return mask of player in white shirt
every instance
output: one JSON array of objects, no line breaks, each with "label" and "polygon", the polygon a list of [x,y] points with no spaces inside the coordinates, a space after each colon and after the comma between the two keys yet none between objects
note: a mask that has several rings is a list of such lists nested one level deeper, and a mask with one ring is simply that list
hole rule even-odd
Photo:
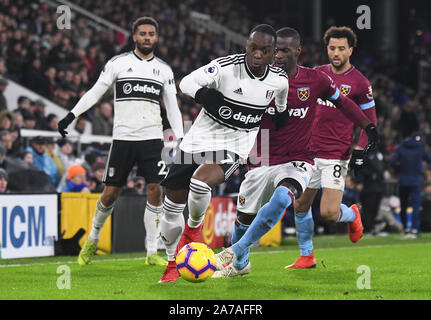
[{"label": "player in white shirt", "polygon": [[[280,113],[285,112],[288,90],[288,76],[282,69],[270,66],[274,52],[276,37],[276,31],[269,25],[259,25],[251,31],[246,46],[246,53],[227,56],[216,59],[186,76],[180,83],[180,89],[186,94],[194,98],[196,102],[204,106],[180,145],[173,164],[161,184],[166,187],[166,195],[163,205],[164,214],[161,223],[161,236],[165,243],[168,260],[168,266],[159,282],[175,282],[179,276],[175,262],[175,252],[186,244],[195,241],[203,242],[201,232],[205,212],[210,202],[212,188],[225,181],[239,165],[240,160],[245,161],[254,144],[262,118],[270,101],[275,98],[276,111]],[[188,203],[189,217],[186,225],[182,213]]]},{"label": "player in white shirt", "polygon": [[161,157],[163,146],[163,130],[160,106],[161,98],[166,106],[167,117],[178,140],[183,137],[182,117],[177,103],[175,82],[172,70],[167,64],[153,54],[158,41],[158,24],[156,20],[150,17],[140,17],[133,23],[133,40],[135,44],[135,50],[115,56],[107,62],[99,78],[92,88],[83,96],[67,116],[58,123],[58,129],[63,137],[67,134],[66,128],[74,119],[88,110],[101,98],[110,87],[114,84],[114,112],[113,141],[109,154],[103,181],[105,185],[104,191],[98,201],[91,232],[78,258],[79,265],[88,264],[95,253],[100,235],[100,230],[113,210],[114,204],[121,192],[134,165],[138,166],[137,175],[146,178],[148,198],[144,215],[144,223],[146,231],[147,253],[146,264],[167,265],[166,261],[157,255],[157,239],[160,233],[159,228],[162,212],[162,188],[159,183],[165,176],[165,164]]}]

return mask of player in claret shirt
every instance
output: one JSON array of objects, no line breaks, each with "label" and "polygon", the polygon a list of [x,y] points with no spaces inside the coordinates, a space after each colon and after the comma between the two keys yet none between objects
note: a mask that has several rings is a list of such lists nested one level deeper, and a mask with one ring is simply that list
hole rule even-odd
[{"label": "player in claret shirt", "polygon": [[[342,95],[331,78],[319,70],[298,66],[297,62],[301,51],[301,41],[300,36],[296,30],[289,28],[284,28],[277,31],[277,42],[275,54],[275,65],[284,69],[289,76],[288,114],[282,115],[276,113],[272,104],[268,107],[268,114],[264,117],[260,130],[261,135],[265,129],[269,131],[269,165],[252,168],[246,175],[239,192],[237,207],[237,217],[232,238],[233,246],[216,255],[218,271],[212,277],[230,277],[249,273],[251,267],[248,257],[249,247],[275,225],[280,219],[285,209],[294,202],[294,198],[299,198],[308,185],[313,172],[313,154],[309,148],[312,127],[317,109],[316,102],[318,98],[328,99],[349,119],[367,130],[371,137],[375,127],[366,117],[361,110],[354,102]],[[263,149],[258,136],[258,151]],[[265,156],[260,154],[261,160]]]},{"label": "player in claret shirt", "polygon": [[[308,268],[316,265],[313,253],[312,234],[314,227],[310,208],[319,188],[323,188],[320,209],[322,217],[330,221],[348,224],[349,237],[352,242],[357,242],[362,237],[363,231],[359,207],[355,205],[348,207],[341,203],[343,195],[345,179],[349,165],[356,173],[363,165],[367,150],[374,148],[376,144],[375,141],[368,141],[366,134],[362,130],[358,143],[354,148],[352,156],[350,154],[354,125],[335,107],[331,101],[319,99],[317,103],[317,119],[312,129],[311,149],[315,155],[315,170],[308,187],[302,196],[295,204],[295,219],[297,230],[297,237],[301,251],[301,257],[293,264],[286,268]],[[325,33],[323,39],[327,47],[327,51],[330,63],[316,68],[328,75],[334,80],[342,95],[349,97],[361,108],[366,116],[375,124],[377,123],[374,99],[370,82],[349,61],[357,42],[357,38],[354,32],[348,27],[331,27]]]}]

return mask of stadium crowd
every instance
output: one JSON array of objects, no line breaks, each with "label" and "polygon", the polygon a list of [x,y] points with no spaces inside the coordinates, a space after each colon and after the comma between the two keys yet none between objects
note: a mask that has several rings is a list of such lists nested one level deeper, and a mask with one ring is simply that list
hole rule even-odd
[{"label": "stadium crowd", "polygon": [[[65,139],[52,140],[39,137],[33,138],[27,146],[20,134],[21,128],[57,131],[58,115],[45,113],[45,105],[42,100],[31,101],[28,97],[22,96],[16,101],[8,101],[4,95],[9,78],[70,111],[82,95],[94,84],[105,64],[112,56],[124,51],[131,50],[133,43],[120,32],[102,28],[96,28],[84,16],[73,15],[73,28],[60,30],[56,26],[58,15],[55,8],[42,1],[18,0],[0,0],[0,169],[0,192],[5,192],[4,182],[11,181],[11,166],[43,171],[53,190],[100,192],[105,160],[102,153],[90,145],[79,156],[73,143]],[[212,19],[240,34],[247,34],[254,23],[246,6],[230,1],[225,1],[222,7],[213,2],[190,0],[181,1],[167,0],[144,1],[132,0],[97,0],[93,1],[73,0],[74,4],[78,5],[126,30],[130,30],[131,24],[138,16],[153,16],[161,24],[160,39],[157,55],[171,65],[177,82],[189,72],[217,57],[244,50],[236,45],[226,48],[223,35],[197,29],[189,13],[193,10],[210,15]],[[364,171],[361,176],[351,177],[346,185],[345,197],[352,201],[363,200],[364,212],[369,212],[369,217],[364,219],[366,232],[372,232],[382,204],[389,195],[385,187],[385,181],[392,181],[398,177],[397,168],[390,165],[390,160],[397,146],[406,138],[414,134],[420,134],[426,149],[431,150],[431,95],[426,90],[420,94],[381,72],[372,57],[357,57],[353,55],[352,62],[371,82],[376,105],[381,144],[377,153],[370,154],[368,170]],[[92,125],[92,134],[111,136],[113,120],[113,98],[108,93],[98,104],[78,120],[74,129],[79,135],[84,132],[89,121]],[[312,67],[318,64],[327,63],[321,44],[305,40],[300,64]],[[184,121],[194,121],[201,107],[178,90],[178,99]],[[431,166],[425,168],[422,188],[423,198],[422,207],[425,214],[431,215],[429,211],[431,200]],[[243,172],[239,171],[218,191],[231,194],[238,190]],[[136,177],[131,178],[127,187],[130,192],[142,193],[145,182]],[[430,45],[429,30],[422,33],[423,47]],[[420,50],[417,54],[429,60],[431,56]],[[18,188],[8,188],[13,191],[25,191]],[[418,35],[414,34],[414,41],[418,42]]]}]

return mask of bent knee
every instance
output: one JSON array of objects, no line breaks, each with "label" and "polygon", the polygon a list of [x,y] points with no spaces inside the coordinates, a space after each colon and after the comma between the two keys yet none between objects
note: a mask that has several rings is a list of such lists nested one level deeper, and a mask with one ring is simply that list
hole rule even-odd
[{"label": "bent knee", "polygon": [[339,207],[338,209],[332,208],[321,208],[320,213],[323,218],[329,221],[337,221],[339,213]]}]

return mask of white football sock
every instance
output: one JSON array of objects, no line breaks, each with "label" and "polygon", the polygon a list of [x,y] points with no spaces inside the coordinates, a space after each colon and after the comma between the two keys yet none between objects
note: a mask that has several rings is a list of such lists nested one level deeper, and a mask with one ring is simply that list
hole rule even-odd
[{"label": "white football sock", "polygon": [[113,210],[114,206],[114,204],[113,203],[110,207],[104,206],[100,199],[100,197],[97,202],[95,213],[95,215],[93,219],[92,229],[89,236],[89,240],[97,243],[100,238],[100,231],[107,219],[111,214]]},{"label": "white football sock", "polygon": [[185,224],[183,213],[186,204],[178,204],[173,202],[166,197],[165,196],[163,206],[163,215],[161,219],[160,226],[160,234],[165,244],[168,261],[174,261],[176,249],[181,236],[184,230]]},{"label": "white football sock", "polygon": [[188,204],[189,214],[188,223],[189,227],[194,228],[198,227],[202,222],[204,218],[205,213],[211,200],[211,188],[206,183],[196,179],[191,178],[190,186],[190,190],[188,198]]},{"label": "white football sock", "polygon": [[152,205],[147,202],[145,211],[144,216],[144,223],[146,234],[146,243],[147,257],[157,253],[157,246],[158,238],[160,234],[160,222],[163,214],[162,210],[162,206],[157,207]]}]

